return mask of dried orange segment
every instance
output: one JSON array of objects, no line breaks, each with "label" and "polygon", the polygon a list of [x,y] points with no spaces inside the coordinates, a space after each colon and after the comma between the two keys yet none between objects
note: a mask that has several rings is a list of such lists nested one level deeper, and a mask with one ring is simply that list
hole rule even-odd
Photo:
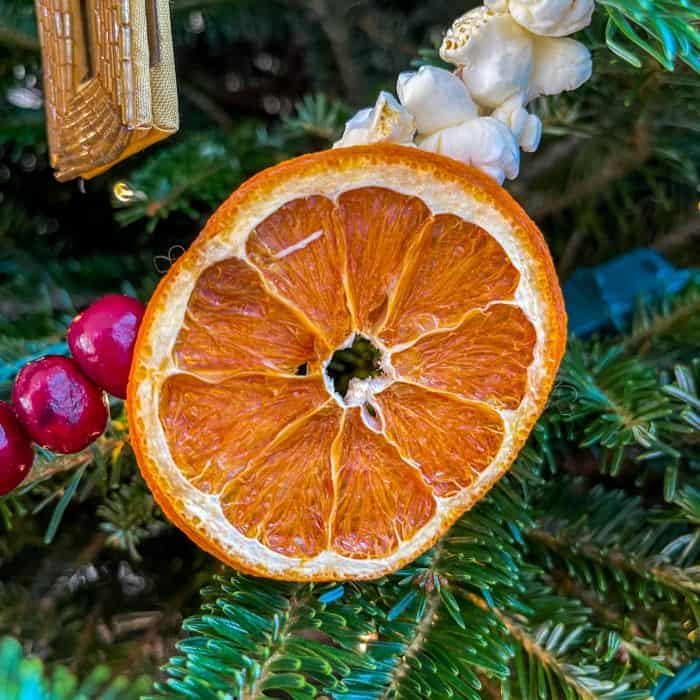
[{"label": "dried orange segment", "polygon": [[519,306],[495,305],[483,312],[477,311],[470,315],[454,330],[429,334],[421,338],[412,346],[391,358],[399,377],[412,380],[422,385],[453,393],[464,398],[484,401],[501,408],[515,409],[522,402],[527,385],[528,369],[532,361],[536,337],[535,329]]},{"label": "dried orange segment", "polygon": [[333,502],[333,481],[331,459],[331,447],[338,433],[343,412],[334,404],[323,408],[290,428],[259,458],[229,484],[221,499],[223,512],[228,521],[245,536],[254,539],[274,551],[290,557],[312,557],[327,548],[329,527]]},{"label": "dried orange segment", "polygon": [[351,328],[351,320],[344,298],[342,277],[344,254],[342,233],[339,233],[333,203],[325,197],[312,196],[292,200],[257,225],[249,237],[246,246],[248,257],[262,272],[265,279],[285,298],[299,308],[332,345],[337,345],[347,337]]},{"label": "dried orange segment", "polygon": [[319,340],[293,311],[265,289],[257,272],[244,261],[237,258],[230,258],[209,267],[201,273],[190,296],[185,319],[175,344],[174,353],[178,366],[184,369],[205,373],[225,373],[267,370],[295,373],[298,367],[316,360]]},{"label": "dried orange segment", "polygon": [[464,401],[449,395],[437,393],[417,386],[396,382],[374,397],[380,410],[386,436],[398,449],[400,453],[418,467],[436,494],[443,497],[452,495],[474,483],[482,471],[491,464],[503,441],[504,431],[503,421],[497,412],[482,404]]},{"label": "dried orange segment", "polygon": [[343,193],[338,197],[338,211],[345,235],[348,289],[357,327],[365,332],[371,331],[377,322],[382,320],[389,297],[399,278],[404,255],[407,249],[415,240],[430,214],[425,204],[418,198],[404,195],[384,188],[366,187]]},{"label": "dried orange segment", "polygon": [[397,550],[403,541],[407,541],[433,516],[436,504],[430,490],[423,481],[419,472],[402,459],[396,449],[387,442],[384,437],[372,431],[363,423],[359,409],[352,409],[347,412],[338,449],[339,453],[336,471],[336,507],[331,530],[331,547],[338,553],[351,558],[372,558],[389,555]]},{"label": "dried orange segment", "polygon": [[503,189],[475,170],[434,154],[397,146],[379,145],[332,150],[281,164],[247,181],[215,214],[192,246],[170,269],[150,301],[137,338],[128,389],[127,406],[132,444],[142,473],[164,513],[194,541],[227,564],[254,574],[299,581],[374,578],[394,571],[428,549],[462,513],[478,501],[509,468],[544,407],[564,349],[566,330],[561,293],[542,235]]},{"label": "dried orange segment", "polygon": [[217,493],[291,423],[315,409],[329,399],[321,377],[280,377],[265,375],[237,376],[217,384],[208,383],[190,375],[177,374],[166,378],[160,394],[159,416],[173,461],[182,474],[199,490],[209,493]]},{"label": "dried orange segment", "polygon": [[481,227],[450,214],[443,214],[437,216],[423,231],[420,239],[409,258],[391,302],[387,319],[378,336],[389,346],[404,343],[428,331],[456,325],[468,311],[494,301],[512,299],[519,280],[519,274],[499,243]]}]

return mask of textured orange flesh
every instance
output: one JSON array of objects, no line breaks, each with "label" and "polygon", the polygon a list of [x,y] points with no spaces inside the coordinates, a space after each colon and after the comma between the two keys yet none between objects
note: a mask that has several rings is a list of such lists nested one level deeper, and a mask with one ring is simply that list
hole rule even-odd
[{"label": "textured orange flesh", "polygon": [[482,404],[466,402],[453,395],[436,393],[414,385],[397,382],[376,397],[385,428],[385,434],[397,447],[400,453],[419,468],[427,482],[438,496],[449,496],[472,484],[478,476],[494,459],[503,439],[503,423],[498,413]]},{"label": "textured orange flesh", "polygon": [[481,228],[452,215],[441,214],[437,216],[425,227],[414,248],[406,257],[405,268],[393,297],[387,320],[378,335],[386,345],[391,346],[412,340],[427,331],[456,325],[466,310],[484,306],[492,301],[512,299],[519,280],[519,274],[499,244]]},{"label": "textured orange flesh", "polygon": [[352,325],[350,315],[344,300],[342,276],[344,261],[344,238],[336,220],[335,208],[330,200],[318,195],[289,202],[255,228],[248,239],[246,249],[249,259],[263,272],[263,276],[277,292],[301,310],[333,347],[341,343],[349,335]]},{"label": "textured orange flesh", "polygon": [[[290,200],[252,229],[245,242],[243,258],[231,257],[211,265],[197,277],[173,351],[175,371],[163,379],[159,400],[159,418],[171,457],[184,478],[201,492],[218,495],[225,518],[240,534],[279,554],[307,560],[329,550],[352,559],[386,558],[396,552],[434,516],[441,500],[469,488],[497,457],[504,441],[504,425],[498,410],[519,408],[527,390],[538,332],[514,299],[520,275],[501,245],[487,231],[452,214],[432,214],[422,199],[381,187],[362,187],[341,192],[334,200],[319,195]],[[324,381],[324,362],[355,332],[375,340],[390,359],[396,377],[371,398],[371,422],[359,409],[340,406]],[[172,506],[164,508],[186,531],[188,526]],[[500,197],[501,190],[480,181],[479,185]],[[190,532],[206,549],[221,553]],[[556,340],[558,354],[563,348],[563,335]],[[160,503],[168,497],[156,491]]]},{"label": "textured orange flesh", "polygon": [[199,489],[208,493],[219,493],[230,480],[244,469],[257,454],[279,435],[283,429],[328,400],[327,392],[320,377],[286,377],[255,374],[234,377],[213,385],[185,374],[170,376],[165,382],[161,393],[160,406],[161,421],[173,458],[185,477],[191,480]]},{"label": "textured orange flesh", "polygon": [[382,188],[361,188],[343,193],[338,200],[339,219],[345,234],[347,254],[346,272],[349,302],[354,312],[356,327],[366,333],[371,332],[385,309],[390,295],[399,280],[404,256],[408,247],[416,242],[422,228],[429,218],[429,211],[422,201],[414,197],[410,197]]},{"label": "textured orange flesh", "polygon": [[372,557],[385,556],[395,551],[402,541],[408,540],[434,514],[435,502],[430,490],[417,471],[402,460],[397,450],[380,435],[368,429],[362,421],[359,409],[350,409],[347,413],[341,438],[337,475],[337,505],[332,528],[331,548],[348,557]]},{"label": "textured orange flesh", "polygon": [[273,371],[294,373],[298,366],[315,359],[320,340],[302,320],[290,308],[274,297],[265,289],[257,272],[242,260],[231,258],[208,268],[200,277],[190,299],[184,324],[178,336],[174,351],[176,362],[183,369],[218,375],[234,372]]},{"label": "textured orange flesh", "polygon": [[322,409],[287,431],[225,489],[222,499],[222,505],[226,518],[246,536],[256,538],[272,550],[291,556],[314,556],[328,547],[328,525],[334,500],[331,458],[331,447],[340,427],[342,412],[338,405],[332,404]]},{"label": "textured orange flesh", "polygon": [[431,333],[417,340],[415,344],[393,357],[394,365],[399,375],[425,386],[451,392],[465,399],[480,400],[500,408],[514,409],[521,403],[526,389],[528,367],[532,361],[536,335],[533,326],[519,307],[499,304],[468,315],[456,329]]},{"label": "textured orange flesh", "polygon": [[[437,501],[470,485],[495,457],[503,438],[502,419],[490,406],[514,409],[523,398],[535,340],[534,329],[519,307],[491,302],[511,299],[520,277],[499,244],[482,229],[449,214],[432,217],[421,200],[381,188],[361,188],[342,193],[336,206],[324,196],[293,200],[258,225],[247,240],[248,261],[232,258],[208,267],[196,283],[175,348],[176,364],[207,379],[175,374],[164,382],[160,405],[161,420],[172,457],[184,476],[203,492],[220,494],[224,515],[239,532],[286,556],[311,557],[328,548],[352,558],[386,557],[432,517]],[[386,344],[414,342],[392,358],[399,375],[416,384],[396,382],[375,397],[383,434],[368,429],[356,409],[349,410],[341,428],[342,409],[335,404],[309,415],[331,399],[323,383],[318,350],[343,341],[354,328],[367,335],[377,332]],[[302,365],[311,375],[291,376]]]}]

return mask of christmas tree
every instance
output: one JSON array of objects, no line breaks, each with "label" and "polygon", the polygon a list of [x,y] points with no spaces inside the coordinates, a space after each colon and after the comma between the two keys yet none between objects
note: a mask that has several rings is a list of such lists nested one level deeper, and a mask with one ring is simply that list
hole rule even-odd
[{"label": "christmas tree", "polygon": [[[210,700],[266,698],[606,698],[691,697],[700,680],[696,666],[700,602],[700,285],[692,270],[640,299],[631,313],[601,305],[592,331],[571,338],[549,405],[511,471],[427,553],[401,571],[376,581],[338,584],[293,584],[257,579],[226,569],[187,540],[158,510],[135,465],[121,400],[113,400],[107,432],[82,453],[60,456],[41,449],[28,478],[0,504],[0,698],[183,698]],[[208,216],[236,186],[261,169],[295,155],[327,148],[342,134],[344,121],[411,65],[440,64],[436,48],[455,15],[467,9],[438,3],[174,0],[171,7],[180,100],[181,132],[91,180],[57,184],[48,165],[35,8],[28,0],[4,0],[0,6],[0,398],[7,399],[16,373],[30,360],[49,353],[67,354],[66,330],[75,313],[106,292],[123,292],[147,301],[158,280],[200,231]],[[546,234],[562,282],[637,248],[652,248],[683,269],[698,263],[700,159],[700,7],[686,0],[601,0],[580,39],[592,50],[593,78],[577,91],[538,100],[531,106],[545,126],[542,147],[524,159],[521,178],[506,186]]]}]

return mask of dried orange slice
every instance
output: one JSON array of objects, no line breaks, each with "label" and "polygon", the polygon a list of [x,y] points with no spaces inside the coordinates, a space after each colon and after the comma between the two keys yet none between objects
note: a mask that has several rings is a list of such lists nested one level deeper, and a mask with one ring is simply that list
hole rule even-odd
[{"label": "dried orange slice", "polygon": [[424,551],[509,468],[544,406],[564,349],[566,330],[562,298],[549,254],[540,232],[505,191],[477,171],[440,156],[398,146],[366,146],[323,152],[283,163],[249,180],[215,213],[200,236],[163,279],[149,305],[138,337],[129,386],[128,407],[132,441],[142,473],[166,514],[201,547],[240,570],[282,579],[321,580],[377,577],[398,568]]}]

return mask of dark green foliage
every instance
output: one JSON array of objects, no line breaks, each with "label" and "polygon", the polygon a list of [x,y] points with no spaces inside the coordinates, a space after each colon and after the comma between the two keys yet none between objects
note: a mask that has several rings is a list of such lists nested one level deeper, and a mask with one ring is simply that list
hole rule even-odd
[{"label": "dark green foliage", "polygon": [[598,601],[607,607],[607,623],[620,623],[619,633],[626,630],[625,617],[634,616],[637,635],[656,642],[685,649],[690,655],[699,622],[698,593],[700,589],[697,564],[700,554],[696,541],[696,528],[684,518],[668,518],[668,511],[657,508],[645,508],[638,497],[632,497],[619,490],[610,490],[598,485],[588,491],[580,480],[565,480],[563,487],[546,489],[541,504],[543,514],[537,527],[526,534],[538,561],[564,586],[582,586],[594,596],[587,602]]},{"label": "dark green foliage", "polygon": [[689,362],[697,357],[697,349],[700,344],[700,284],[693,279],[679,294],[667,297],[654,303],[640,303],[634,315],[629,333],[624,340],[625,351],[629,354],[640,355],[647,360],[667,369],[677,362]]},{"label": "dark green foliage", "polygon": [[[100,520],[100,529],[107,534],[106,544],[126,552],[133,561],[142,560],[137,547],[144,539],[157,537],[167,525],[157,518],[153,498],[141,480],[136,480],[126,484],[121,484],[115,492],[109,495],[105,503],[97,508],[96,514]],[[119,483],[118,477],[114,482]]]},{"label": "dark green foliage", "polygon": [[352,671],[363,672],[372,668],[372,663],[357,653],[359,640],[374,635],[373,612],[358,593],[331,607],[319,601],[319,595],[312,585],[278,584],[266,581],[263,591],[259,580],[239,575],[229,579],[218,578],[201,592],[204,599],[201,614],[185,621],[184,627],[191,635],[178,644],[178,650],[186,656],[172,658],[166,669],[170,677],[166,682],[155,684],[161,698],[192,697],[204,700],[220,700],[226,697],[256,697],[279,691],[292,698],[315,698],[318,692],[334,692],[343,687],[342,678]]},{"label": "dark green foliage", "polygon": [[697,24],[700,19],[700,9],[692,3],[684,0],[663,0],[651,3],[640,0],[598,0],[608,14],[605,36],[608,47],[624,60],[637,67],[641,67],[641,61],[633,49],[623,45],[628,42],[655,58],[666,70],[673,70],[677,59],[684,62],[696,71],[700,73],[700,34],[697,29]]},{"label": "dark green foliage", "polygon": [[[461,697],[478,700],[482,682],[477,674],[481,670],[496,678],[505,678],[513,651],[505,636],[505,628],[489,610],[462,596],[458,598],[440,585],[432,584],[420,603],[411,605],[405,612],[378,620],[375,638],[366,645],[366,653],[373,666],[370,670],[354,670],[344,681],[344,686],[336,697],[364,699],[391,697],[417,698],[432,697]],[[445,596],[449,593],[450,597],[447,606]],[[399,588],[396,595],[403,593]]]},{"label": "dark green foliage", "polygon": [[[644,675],[654,678],[660,673],[670,673],[664,667],[626,642],[615,632],[596,626],[587,608],[578,601],[556,595],[533,576],[525,599],[526,612],[505,618],[509,634],[517,641],[512,675],[503,686],[503,696],[528,700],[532,698],[592,698],[603,697],[618,700],[640,699],[649,697],[649,690],[642,688]],[[619,663],[622,656],[628,661]]]},{"label": "dark green foliage", "polygon": [[[109,431],[91,450],[64,458],[41,451],[29,480],[0,504],[0,635],[9,634],[48,665],[24,659],[15,641],[0,644],[0,693],[10,698],[130,700],[139,696],[192,700],[485,698],[642,700],[658,680],[698,655],[700,511],[700,288],[695,280],[679,293],[641,304],[619,333],[571,343],[548,407],[513,469],[427,553],[396,574],[374,582],[314,585],[283,584],[226,572],[171,527],[155,505],[135,466],[120,401],[113,404]],[[374,100],[378,89],[393,90],[397,72],[424,63],[440,64],[436,51],[443,30],[463,8],[433,0],[421,3],[251,0],[175,0],[172,5],[182,122],[181,133],[86,183],[56,184],[48,169],[33,2],[7,0],[0,4],[0,395],[5,398],[22,363],[45,352],[65,352],[64,332],[75,313],[105,291],[122,291],[147,299],[160,276],[201,229],[213,209],[244,179],[285,158],[328,147],[341,133],[348,115]],[[700,184],[698,6],[688,1],[599,0],[592,26],[580,35],[593,52],[594,76],[581,90],[534,103],[546,133],[538,154],[523,157],[520,179],[507,186],[545,232],[562,279],[579,264],[594,264],[637,246],[652,245],[684,266],[698,263],[697,191]],[[103,666],[134,679],[144,671],[157,682],[111,680]],[[202,608],[197,612],[196,591],[204,584]],[[362,355],[363,371],[371,371],[371,355]]]},{"label": "dark green foliage", "polygon": [[104,666],[97,667],[81,682],[66,668],[56,667],[50,675],[46,673],[37,657],[24,657],[19,643],[11,638],[5,638],[0,641],[0,688],[3,700],[138,700],[149,686],[149,681],[145,677],[132,681],[122,678],[111,679],[109,669]]},{"label": "dark green foliage", "polygon": [[324,147],[341,136],[344,122],[350,115],[350,110],[337,101],[329,101],[324,94],[319,93],[315,95],[308,95],[295,104],[295,114],[284,119],[283,125],[289,137],[311,136],[319,140]]},{"label": "dark green foliage", "polygon": [[687,409],[668,392],[655,370],[638,359],[625,356],[621,347],[606,348],[596,345],[584,349],[580,344],[572,342],[562,367],[558,381],[558,386],[552,398],[560,411],[551,418],[550,427],[567,439],[577,441],[580,447],[599,449],[599,466],[603,473],[618,476],[627,458],[642,461],[655,459],[675,468],[681,457],[680,444],[688,434]]},{"label": "dark green foliage", "polygon": [[282,158],[284,153],[279,150],[280,144],[259,125],[251,124],[238,126],[235,131],[225,137],[215,133],[201,133],[180,137],[145,159],[143,167],[126,182],[115,184],[114,190],[117,220],[125,226],[143,217],[148,219],[147,230],[152,231],[158,222],[180,212],[194,219],[199,219],[202,209],[209,211],[217,205],[239,184],[250,175]]},{"label": "dark green foliage", "polygon": [[695,479],[698,472],[697,349],[700,345],[698,293],[697,283],[691,280],[679,294],[653,304],[640,303],[628,330],[615,344],[608,340],[587,342],[571,341],[550,402],[559,409],[550,415],[546,423],[551,441],[573,442],[594,452],[600,472],[613,476],[633,476],[638,486],[663,479],[665,500],[673,500],[678,485]]}]

